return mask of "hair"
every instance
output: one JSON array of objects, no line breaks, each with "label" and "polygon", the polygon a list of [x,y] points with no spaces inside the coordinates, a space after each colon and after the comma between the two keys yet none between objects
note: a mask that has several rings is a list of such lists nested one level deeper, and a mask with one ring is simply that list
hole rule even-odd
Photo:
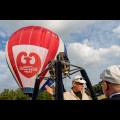
[{"label": "hair", "polygon": [[110,83],[110,85],[111,89],[115,91],[119,91],[120,93],[120,84]]},{"label": "hair", "polygon": [[105,81],[106,83],[109,87],[109,94],[113,94],[119,92],[120,92],[120,84],[110,83],[112,82]]}]

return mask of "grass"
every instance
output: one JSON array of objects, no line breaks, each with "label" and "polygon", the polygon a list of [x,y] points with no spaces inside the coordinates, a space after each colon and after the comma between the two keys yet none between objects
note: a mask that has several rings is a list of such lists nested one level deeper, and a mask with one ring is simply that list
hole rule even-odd
[{"label": "grass", "polygon": [[98,95],[98,100],[100,100],[106,98],[104,94],[99,96]]}]

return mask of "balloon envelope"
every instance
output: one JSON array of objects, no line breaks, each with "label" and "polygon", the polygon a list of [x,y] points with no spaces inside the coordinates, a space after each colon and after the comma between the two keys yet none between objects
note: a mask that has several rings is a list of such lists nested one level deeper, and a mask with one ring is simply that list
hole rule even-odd
[{"label": "balloon envelope", "polygon": [[[67,52],[63,41],[59,38],[60,37],[50,30],[47,29],[39,26],[28,26],[20,29],[13,33],[9,39],[6,46],[6,57],[8,65],[14,77],[20,88],[21,88],[26,91],[23,92],[25,92],[32,93],[34,87],[35,81],[37,74],[44,70],[47,66],[49,61],[51,60],[55,60],[58,53],[61,52]],[[48,82],[47,80],[41,79],[40,80],[40,88],[44,89],[45,84],[51,84],[54,82]],[[47,71],[43,73],[42,76],[49,77],[50,77],[49,72]]]}]

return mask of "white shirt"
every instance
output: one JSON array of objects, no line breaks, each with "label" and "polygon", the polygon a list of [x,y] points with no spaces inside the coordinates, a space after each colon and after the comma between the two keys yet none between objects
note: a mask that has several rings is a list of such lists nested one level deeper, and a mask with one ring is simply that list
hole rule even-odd
[{"label": "white shirt", "polygon": [[[76,96],[72,90],[71,90],[67,92],[64,92],[64,100],[80,100],[80,98]],[[82,94],[82,100],[91,100],[89,96],[83,91]]]}]

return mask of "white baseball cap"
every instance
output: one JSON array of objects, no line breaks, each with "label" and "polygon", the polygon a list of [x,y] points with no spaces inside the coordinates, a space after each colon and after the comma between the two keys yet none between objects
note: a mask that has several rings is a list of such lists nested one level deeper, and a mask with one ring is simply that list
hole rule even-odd
[{"label": "white baseball cap", "polygon": [[80,76],[75,76],[73,80],[73,82],[83,83],[87,83],[86,82],[83,77],[79,75]]},{"label": "white baseball cap", "polygon": [[112,65],[114,66],[110,66],[100,74],[100,79],[107,81],[111,83],[120,84],[120,65]]}]

